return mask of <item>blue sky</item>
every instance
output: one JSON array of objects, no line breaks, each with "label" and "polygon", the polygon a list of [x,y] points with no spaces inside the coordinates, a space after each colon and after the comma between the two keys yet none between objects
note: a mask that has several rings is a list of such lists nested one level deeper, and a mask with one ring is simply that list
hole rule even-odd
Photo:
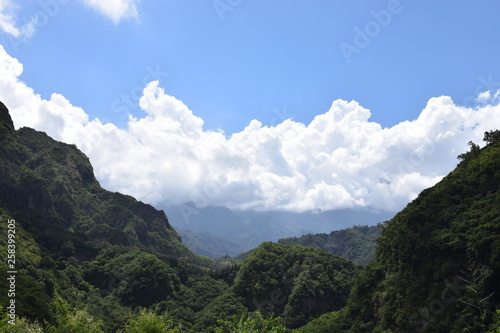
[{"label": "blue sky", "polygon": [[[162,85],[168,93],[180,99],[205,121],[205,129],[222,129],[228,134],[240,131],[254,118],[269,125],[290,116],[303,123],[309,123],[313,117],[326,111],[334,99],[355,100],[372,111],[372,119],[385,127],[416,118],[431,96],[450,95],[456,103],[464,104],[466,99],[476,95],[482,77],[500,85],[500,68],[498,58],[500,51],[500,3],[496,1],[314,1],[196,1],[164,1],[144,0],[137,3],[137,17],[123,19],[117,23],[77,1],[40,0],[20,2],[16,13],[20,26],[38,13],[47,13],[35,35],[24,43],[11,43],[10,36],[3,34],[0,39],[8,53],[21,61],[25,68],[21,78],[45,98],[54,92],[60,93],[92,115],[125,127],[127,111],[142,117],[137,103],[129,104],[122,96],[129,96],[132,102],[138,102],[132,90],[142,86],[149,68],[158,73]],[[343,42],[355,46],[356,28],[366,32],[376,20],[372,12],[387,11],[391,5],[399,9],[380,30],[360,52],[352,54],[349,64],[339,45]],[[224,9],[220,2],[232,10],[217,12],[216,5]]]},{"label": "blue sky", "polygon": [[130,194],[149,203],[219,205],[242,209],[302,211],[365,207],[397,212],[423,189],[436,183],[456,166],[456,156],[465,150],[470,139],[480,144],[484,131],[500,128],[500,2],[491,0],[465,1],[390,0],[374,1],[208,0],[204,1],[158,0],[46,0],[28,1],[0,0],[0,99],[9,107],[17,126],[31,126],[59,140],[75,144],[90,157],[98,178],[105,188]]}]

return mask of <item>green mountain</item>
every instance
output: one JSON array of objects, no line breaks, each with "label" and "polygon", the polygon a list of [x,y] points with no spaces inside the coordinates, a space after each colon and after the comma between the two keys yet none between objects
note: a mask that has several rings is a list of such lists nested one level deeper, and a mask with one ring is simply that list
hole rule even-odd
[{"label": "green mountain", "polygon": [[[242,316],[241,326],[259,325],[283,332],[282,318],[268,319],[259,314],[246,315],[249,311],[260,310],[266,314],[286,315],[288,326],[297,327],[326,312],[340,309],[344,306],[355,275],[360,268],[347,260],[317,249],[266,243],[260,246],[241,264],[217,261],[195,255],[183,243],[164,213],[131,197],[102,189],[95,177],[89,159],[75,146],[55,141],[43,133],[27,128],[15,130],[7,109],[0,102],[0,251],[5,258],[0,264],[0,332],[226,332],[239,324],[230,318]],[[277,304],[275,308],[264,307],[267,299]]]},{"label": "green mountain", "polygon": [[360,273],[352,290],[347,307],[340,311],[327,314],[303,327],[300,332],[498,332],[500,327],[500,149],[500,131],[484,133],[487,145],[484,149],[470,142],[471,151],[459,156],[460,162],[456,169],[435,186],[422,192],[414,201],[384,225],[381,237],[377,240],[376,260],[370,264]]},{"label": "green mountain", "polygon": [[324,233],[318,234],[307,234],[300,237],[295,237],[280,239],[278,243],[289,245],[296,245],[313,247],[317,247],[325,250],[330,253],[346,258],[357,264],[365,265],[372,261],[375,256],[376,239],[381,235],[381,227],[377,226],[353,226],[355,227],[333,231],[329,234]]},{"label": "green mountain", "polygon": [[181,237],[183,243],[196,254],[212,258],[219,258],[225,256],[235,256],[243,252],[243,248],[234,241],[206,233],[195,233],[189,230],[177,229],[176,230]]},{"label": "green mountain", "polygon": [[243,304],[252,311],[258,310],[265,314],[273,314],[282,316],[286,326],[292,328],[300,327],[312,319],[328,311],[339,310],[344,307],[355,276],[357,275],[358,267],[349,260],[332,255],[321,249],[309,247],[294,246],[265,242],[260,247],[253,251],[237,272],[233,288],[235,293],[243,298]]},{"label": "green mountain", "polygon": [[486,147],[482,148],[472,143],[470,152],[461,155],[458,167],[434,187],[424,191],[402,211],[383,225],[377,242],[375,259],[363,267],[324,250],[334,251],[362,263],[368,263],[377,228],[359,227],[328,234],[281,241],[316,246],[308,247],[267,242],[236,260],[215,260],[195,255],[183,243],[164,213],[131,197],[103,190],[95,178],[89,159],[73,145],[56,142],[45,134],[28,128],[15,130],[7,109],[0,102],[0,251],[4,258],[0,264],[0,332],[194,332],[288,332],[296,327],[301,332],[492,332],[500,330],[500,136],[499,131],[485,133]]},{"label": "green mountain", "polygon": [[[186,254],[190,251],[180,242],[180,238],[170,225],[165,214],[131,197],[117,193],[112,193],[101,188],[93,173],[93,169],[87,157],[74,146],[55,141],[43,133],[25,127],[15,132],[12,121],[3,103],[1,106],[3,117],[0,130],[2,143],[0,147],[0,201],[9,211],[21,214],[23,227],[43,233],[39,239],[52,248],[61,247],[61,242],[66,242],[68,246],[73,247],[73,241],[80,242],[71,238],[60,237],[67,229],[82,239],[89,238],[95,243],[103,241],[113,244],[146,246],[163,254],[172,254],[179,255]],[[94,253],[86,252],[83,248],[77,253],[83,256],[92,257]]]}]

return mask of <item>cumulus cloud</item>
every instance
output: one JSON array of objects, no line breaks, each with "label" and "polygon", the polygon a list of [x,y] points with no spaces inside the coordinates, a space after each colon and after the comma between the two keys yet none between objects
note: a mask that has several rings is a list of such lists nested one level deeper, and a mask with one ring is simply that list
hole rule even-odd
[{"label": "cumulus cloud", "polygon": [[81,0],[84,4],[91,8],[95,10],[99,13],[110,19],[117,25],[122,19],[129,18],[137,18],[138,16],[137,5],[140,0],[108,0],[104,1],[100,0]]},{"label": "cumulus cloud", "polygon": [[34,34],[36,22],[36,18],[33,17],[30,22],[18,28],[17,20],[15,12],[18,7],[15,3],[10,0],[0,0],[0,28],[6,33],[14,37],[20,37],[29,38]]},{"label": "cumulus cloud", "polygon": [[[243,209],[301,211],[364,207],[390,211],[399,210],[422,190],[433,185],[454,168],[457,162],[456,156],[465,151],[470,140],[481,144],[484,131],[500,128],[500,108],[497,91],[479,95],[483,103],[474,109],[458,106],[447,96],[431,98],[416,120],[399,123],[389,129],[369,120],[371,112],[354,101],[335,100],[328,111],[315,117],[308,125],[288,119],[275,126],[264,126],[257,120],[252,120],[243,130],[228,137],[221,132],[203,130],[203,119],[198,117],[181,101],[165,92],[155,80],[145,86],[139,104],[144,113],[144,117],[129,116],[127,128],[121,129],[112,124],[104,124],[98,119],[90,119],[85,111],[72,105],[63,95],[53,94],[49,100],[43,99],[18,78],[24,68],[0,47],[0,99],[10,108],[16,127],[27,126],[46,132],[57,140],[75,144],[90,157],[99,180],[105,188],[129,194],[149,203],[181,204],[190,200],[199,206],[218,205]],[[485,100],[496,101],[486,105]]]}]

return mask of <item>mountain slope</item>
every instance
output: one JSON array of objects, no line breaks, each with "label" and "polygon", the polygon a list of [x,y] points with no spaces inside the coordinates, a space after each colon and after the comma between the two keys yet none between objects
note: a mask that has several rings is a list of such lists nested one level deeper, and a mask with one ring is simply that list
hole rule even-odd
[{"label": "mountain slope", "polygon": [[321,249],[309,247],[294,246],[265,242],[251,253],[247,260],[243,263],[236,276],[233,288],[235,294],[243,298],[243,302],[251,311],[258,310],[268,315],[272,313],[283,316],[286,327],[295,328],[303,325],[312,319],[328,311],[339,310],[345,305],[353,280],[360,268],[348,260],[331,254]]},{"label": "mountain slope", "polygon": [[182,241],[190,250],[199,255],[206,256],[212,258],[219,258],[227,255],[231,256],[235,256],[243,252],[243,248],[238,244],[229,240],[206,233],[195,233],[189,230],[175,229],[181,237]]},{"label": "mountain slope", "polygon": [[[95,178],[88,158],[74,146],[55,141],[43,133],[27,128],[15,130],[7,110],[0,103],[0,233],[0,253],[11,254],[13,244],[7,230],[15,228],[15,262],[8,268],[6,260],[0,261],[0,291],[10,290],[11,284],[6,275],[9,270],[15,270],[16,287],[15,294],[17,331],[72,332],[145,332],[147,325],[161,327],[161,332],[214,332],[219,325],[218,319],[227,320],[258,308],[252,301],[265,301],[267,291],[277,286],[283,286],[285,294],[270,293],[271,299],[285,306],[275,313],[287,315],[287,325],[298,326],[327,311],[344,307],[348,292],[358,268],[353,263],[318,249],[288,246],[279,244],[263,244],[242,264],[219,262],[195,255],[184,246],[164,213],[131,197],[102,189]],[[13,297],[3,291],[0,295],[0,331],[12,331],[5,312]],[[249,288],[257,293],[248,294]]]},{"label": "mountain slope", "polygon": [[[148,306],[167,299],[175,300],[177,291],[185,287],[183,277],[187,275],[195,276],[201,271],[212,272],[217,266],[192,254],[182,243],[163,212],[127,196],[102,189],[94,176],[92,167],[87,157],[74,146],[55,141],[43,133],[25,127],[16,132],[7,109],[0,102],[0,232],[0,252],[7,254],[7,221],[15,221],[15,261],[9,270],[16,270],[16,315],[30,319],[54,323],[55,315],[51,304],[60,296],[72,306],[85,309],[104,322],[109,331],[114,331],[133,316],[132,306]],[[7,261],[2,261],[0,265],[1,274],[0,291],[9,290],[6,277]],[[10,303],[6,292],[1,292],[0,299],[3,309]],[[5,310],[0,310],[2,315],[1,326]]]},{"label": "mountain slope", "polygon": [[300,332],[360,332],[388,330],[392,332],[484,332],[496,320],[494,314],[500,305],[500,131],[485,133],[488,145],[481,149],[471,142],[471,151],[459,156],[461,161],[457,168],[432,188],[425,190],[411,203],[384,226],[377,248],[376,261],[366,267],[357,279],[346,308],[338,313],[325,316],[302,328]]},{"label": "mountain slope", "polygon": [[[0,157],[0,202],[10,211],[30,215],[35,215],[43,220],[40,224],[46,224],[53,228],[67,228],[76,233],[81,232],[97,241],[104,235],[115,234],[115,240],[121,244],[139,244],[155,249],[161,253],[178,255],[186,254],[190,251],[180,242],[180,238],[170,225],[164,213],[129,196],[109,192],[101,188],[93,173],[93,169],[87,157],[74,146],[55,141],[43,133],[25,127],[16,132],[4,105],[2,104],[1,136]],[[26,218],[26,224],[32,219]],[[32,228],[40,225],[31,225]]]},{"label": "mountain slope", "polygon": [[278,243],[290,245],[311,246],[323,249],[330,253],[340,256],[353,261],[355,263],[364,265],[370,262],[374,258],[375,254],[376,240],[381,234],[381,228],[377,226],[353,226],[355,227],[333,231],[329,234],[309,234],[299,237],[295,237],[280,239]]}]

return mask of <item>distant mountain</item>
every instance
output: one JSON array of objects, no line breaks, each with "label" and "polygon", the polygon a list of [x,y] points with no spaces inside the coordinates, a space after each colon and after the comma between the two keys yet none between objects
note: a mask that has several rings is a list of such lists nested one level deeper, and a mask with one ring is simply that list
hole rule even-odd
[{"label": "distant mountain", "polygon": [[[355,264],[319,249],[264,243],[239,263],[197,256],[184,245],[164,213],[129,196],[107,191],[99,186],[88,158],[75,146],[55,141],[44,133],[27,128],[16,130],[7,109],[0,102],[0,235],[0,251],[6,260],[0,261],[0,332],[148,332],[154,325],[155,331],[193,333],[214,331],[220,327],[219,319],[225,320],[258,309],[288,316],[290,325],[297,326],[328,311],[343,308],[349,290],[359,269]],[[203,235],[215,245],[204,250],[225,252],[236,245],[249,246],[259,241],[255,235],[264,235],[270,222],[269,235],[274,238],[281,234],[282,226],[269,220],[255,221],[246,216],[238,216],[239,223],[233,224],[227,219],[212,219],[214,228],[227,228],[225,235],[231,237],[232,242]],[[183,233],[195,246],[204,246],[196,234]],[[208,216],[233,216],[231,211],[217,208]],[[267,306],[270,301],[282,306],[275,311]],[[260,302],[257,308],[252,300]],[[15,287],[15,300],[11,291]],[[279,285],[284,290],[274,290]]]},{"label": "distant mountain", "polygon": [[[221,238],[224,242],[228,241],[239,245],[242,251],[248,251],[258,246],[265,241],[277,241],[282,238],[295,237],[310,233],[321,233],[348,228],[354,225],[375,225],[392,217],[393,213],[362,210],[345,209],[332,211],[294,213],[296,212],[272,211],[262,212],[234,210],[224,207],[218,207],[210,206],[198,209],[193,203],[177,206],[163,206],[162,208],[166,211],[173,226],[180,230],[188,230],[199,235],[207,233],[220,238],[204,238],[207,242]],[[211,245],[217,247],[221,244],[215,243]],[[191,248],[194,252],[197,248]],[[200,240],[204,237],[198,236]],[[210,246],[205,242],[205,246]]]},{"label": "distant mountain", "polygon": [[294,245],[318,247],[325,250],[330,253],[349,259],[358,264],[365,265],[372,261],[375,255],[376,239],[381,235],[381,227],[377,226],[354,226],[354,227],[331,232],[330,234],[309,234],[298,237],[281,239],[277,242],[288,245]]},{"label": "distant mountain", "polygon": [[188,230],[176,229],[181,238],[182,242],[192,251],[196,254],[212,258],[219,258],[225,256],[236,256],[243,252],[242,247],[237,243],[224,238],[212,235],[208,233],[194,233]]}]

